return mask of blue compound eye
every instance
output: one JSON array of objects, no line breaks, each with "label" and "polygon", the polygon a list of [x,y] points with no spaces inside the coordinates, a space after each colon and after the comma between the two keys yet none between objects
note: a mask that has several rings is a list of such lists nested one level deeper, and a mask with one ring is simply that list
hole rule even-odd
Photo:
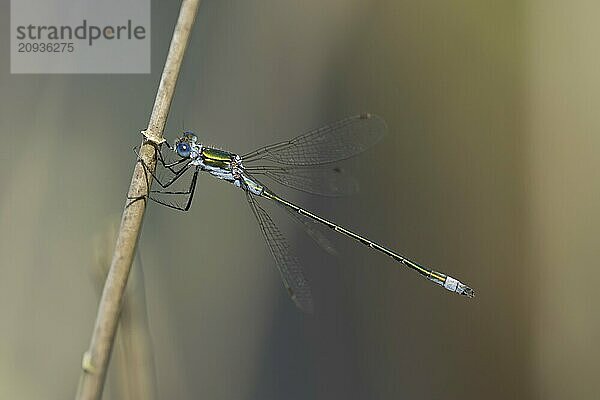
[{"label": "blue compound eye", "polygon": [[188,143],[184,142],[179,142],[176,147],[176,151],[178,155],[184,158],[188,158],[190,156],[191,152],[191,147]]}]

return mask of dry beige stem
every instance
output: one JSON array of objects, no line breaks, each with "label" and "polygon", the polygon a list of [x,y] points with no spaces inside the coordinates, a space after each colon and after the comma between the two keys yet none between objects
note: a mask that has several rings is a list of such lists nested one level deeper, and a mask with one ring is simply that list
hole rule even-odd
[{"label": "dry beige stem", "polygon": [[[146,206],[145,201],[133,201],[128,200],[123,212],[115,249],[111,265],[102,294],[89,350],[84,354],[78,391],[76,400],[100,400],[116,331],[124,293],[133,260]],[[200,0],[183,0],[163,71],[149,123],[145,136],[161,142],[163,132],[173,96],[180,68],[198,8]],[[148,189],[144,166],[139,161],[135,166],[128,194],[129,199],[146,195]],[[156,158],[155,149],[152,144],[146,142],[141,145],[139,154],[142,161],[151,169],[155,168]]]},{"label": "dry beige stem", "polygon": [[[107,377],[107,384],[111,382],[111,398],[123,400],[153,400],[157,398],[156,378],[152,342],[149,327],[143,269],[138,247],[131,271],[123,301],[114,345],[111,358],[112,362]],[[100,297],[109,270],[113,249],[119,228],[118,217],[111,218],[107,229],[95,237],[94,244],[94,260],[91,271],[93,283]]]}]

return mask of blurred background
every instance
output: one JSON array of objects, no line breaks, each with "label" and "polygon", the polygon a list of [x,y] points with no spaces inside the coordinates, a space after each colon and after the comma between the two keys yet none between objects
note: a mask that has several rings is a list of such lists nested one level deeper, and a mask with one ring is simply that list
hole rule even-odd
[{"label": "blurred background", "polygon": [[[344,239],[332,238],[341,256],[331,258],[275,209],[270,208],[300,255],[315,298],[315,315],[303,315],[289,299],[241,191],[203,175],[189,214],[149,205],[139,248],[144,272],[133,292],[142,298],[141,322],[120,331],[125,356],[141,343],[146,356],[138,359],[150,378],[148,398],[209,399],[533,399],[598,398],[600,318],[596,312],[600,223],[598,170],[600,81],[597,45],[599,3],[587,1],[375,1],[343,0],[294,2],[270,0],[204,1],[201,6],[176,92],[166,135],[171,140],[182,127],[196,131],[203,142],[242,153],[362,111],[374,112],[387,120],[388,134],[382,143],[359,158],[340,164],[362,184],[359,196],[337,199],[291,194],[291,199],[350,228],[354,228],[416,260],[462,279],[478,291],[473,301],[446,292],[382,256]],[[0,60],[0,158],[0,399],[70,399],[76,391],[82,355],[89,344],[100,290],[98,272],[111,253],[110,227],[119,219],[135,159],[131,148],[140,142],[139,131],[146,126],[178,10],[177,2],[152,2],[152,73],[148,75],[9,75],[9,57]],[[123,392],[121,358],[114,353],[105,399],[133,398]],[[10,27],[8,1],[0,4],[0,22]],[[9,54],[8,28],[0,41],[1,54]]]}]

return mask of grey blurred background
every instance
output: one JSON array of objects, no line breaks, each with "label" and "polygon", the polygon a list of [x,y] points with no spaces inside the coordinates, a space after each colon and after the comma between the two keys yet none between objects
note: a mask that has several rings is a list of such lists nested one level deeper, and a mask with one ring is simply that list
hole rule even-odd
[{"label": "grey blurred background", "polygon": [[[369,111],[385,117],[389,130],[384,142],[361,157],[341,165],[361,182],[361,193],[353,198],[325,199],[293,194],[291,199],[472,285],[479,295],[471,301],[449,294],[356,243],[333,239],[342,256],[335,259],[319,249],[283,215],[274,212],[300,254],[315,296],[316,314],[303,316],[288,298],[241,191],[206,176],[201,179],[192,210],[187,215],[150,204],[141,239],[147,313],[156,371],[156,398],[183,399],[533,399],[598,398],[599,317],[597,311],[597,239],[600,231],[598,203],[600,64],[597,48],[599,3],[582,1],[422,1],[416,2],[343,0],[294,2],[270,0],[203,1],[180,78],[166,134],[171,140],[182,127],[195,130],[204,142],[242,153],[355,113]],[[138,131],[146,126],[177,13],[178,2],[152,2],[152,75],[9,75],[9,57],[1,57],[0,152],[0,399],[66,399],[74,397],[83,353],[89,344],[98,300],[94,269],[97,240],[119,216],[135,159],[131,150],[140,140]],[[1,54],[8,55],[9,3],[0,5],[0,20],[5,28],[0,45]],[[124,398],[109,388],[103,398]]]}]

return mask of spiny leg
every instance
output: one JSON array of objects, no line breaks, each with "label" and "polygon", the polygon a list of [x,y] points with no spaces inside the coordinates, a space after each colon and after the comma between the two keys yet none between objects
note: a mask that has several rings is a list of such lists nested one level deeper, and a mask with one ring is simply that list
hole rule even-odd
[{"label": "spiny leg", "polygon": [[[138,160],[142,165],[145,176],[147,190],[146,194],[138,196],[127,196],[127,200],[132,200],[125,206],[127,207],[140,200],[146,201],[147,197],[154,201],[155,201],[168,207],[179,209],[180,208],[153,198],[148,194],[154,192],[152,191],[148,192],[150,185],[150,180],[148,172],[160,186],[165,189],[172,185],[176,181],[191,167],[189,159],[178,160],[177,165],[183,162],[187,162],[182,168],[176,171],[166,165],[160,151],[155,144],[153,146],[157,152],[157,160],[170,171],[175,175],[168,181],[163,183],[157,175],[151,171],[143,159],[140,158],[138,153],[134,150],[134,151],[138,156]],[[191,202],[191,198],[187,207],[188,209]],[[195,182],[195,175],[193,180]],[[155,192],[159,193],[161,192],[154,191]],[[195,174],[197,174],[197,170]]]},{"label": "spiny leg", "polygon": [[[173,177],[164,183],[161,180],[154,172],[152,172],[145,162],[140,158],[134,147],[134,152],[138,156],[138,160],[142,162],[145,170],[151,174],[153,178],[161,187],[166,189],[178,179],[188,168],[191,161],[190,159],[183,158],[175,162],[168,164],[166,164],[161,152],[160,149],[153,144],[157,155],[157,161],[166,169],[173,173]],[[172,167],[186,162],[179,170],[172,169],[174,168]]]},{"label": "spiny leg", "polygon": [[[151,190],[148,198],[153,201],[157,203],[168,207],[174,209],[181,211],[188,211],[191,206],[196,185],[199,168],[197,167],[192,177],[189,188],[184,191],[169,191]],[[185,206],[181,206],[174,204],[168,203],[158,198],[151,196],[152,193],[160,194],[165,195],[181,195],[188,196]]]}]

